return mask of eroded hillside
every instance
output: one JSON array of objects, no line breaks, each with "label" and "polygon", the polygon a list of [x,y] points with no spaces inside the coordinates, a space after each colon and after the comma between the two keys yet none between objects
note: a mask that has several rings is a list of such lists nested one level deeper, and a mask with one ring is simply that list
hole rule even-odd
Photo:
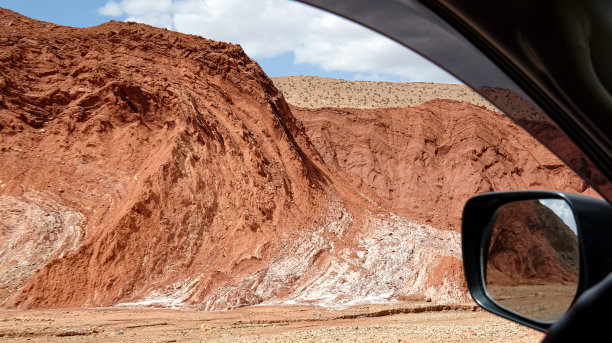
[{"label": "eroded hillside", "polygon": [[504,115],[466,102],[438,99],[414,107],[369,109],[333,108],[307,109],[292,106],[292,113],[304,123],[308,135],[329,168],[345,173],[359,180],[354,186],[372,188],[384,203],[384,207],[403,216],[444,229],[459,230],[463,206],[468,198],[481,192],[530,189],[551,189],[595,195],[591,188],[543,146]]},{"label": "eroded hillside", "polygon": [[462,302],[468,299],[461,275],[458,235],[393,214],[382,205],[374,191],[353,189],[354,177],[328,168],[280,93],[255,62],[248,58],[238,46],[133,23],[112,22],[86,29],[63,27],[26,18],[4,9],[0,13],[0,255],[2,307],[39,307],[136,305],[180,307],[214,310],[264,303],[304,303],[337,306],[366,301],[395,299],[403,297],[430,297],[436,302]]}]

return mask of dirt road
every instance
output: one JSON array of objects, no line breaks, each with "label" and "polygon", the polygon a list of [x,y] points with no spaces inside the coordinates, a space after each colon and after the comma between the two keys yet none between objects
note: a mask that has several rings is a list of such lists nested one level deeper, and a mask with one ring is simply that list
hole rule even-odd
[{"label": "dirt road", "polygon": [[374,305],[365,305],[342,310],[329,310],[321,308],[304,306],[257,306],[222,312],[205,312],[153,309],[92,308],[16,311],[0,311],[0,341],[23,342],[91,342],[95,341],[114,342],[338,342],[539,342],[544,335],[537,332],[494,316],[476,308],[472,305],[442,306],[421,302],[409,302],[390,306]]}]

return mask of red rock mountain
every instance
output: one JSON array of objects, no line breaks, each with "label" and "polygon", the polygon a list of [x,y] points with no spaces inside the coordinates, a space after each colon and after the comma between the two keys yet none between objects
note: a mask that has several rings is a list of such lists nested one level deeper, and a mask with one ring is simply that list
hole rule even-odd
[{"label": "red rock mountain", "polygon": [[[246,56],[239,46],[133,23],[112,22],[85,29],[63,27],[26,18],[8,10],[0,10],[0,276],[1,307],[120,306],[148,305],[216,310],[263,303],[304,303],[334,306],[418,296],[431,298],[437,302],[460,302],[468,299],[461,272],[459,238],[456,228],[463,199],[476,192],[514,187],[544,187],[563,179],[557,186],[580,192],[588,188],[551,156],[501,116],[472,105],[441,100],[406,109],[372,110],[291,108],[257,64]],[[509,143],[514,136],[521,144]]]},{"label": "red rock mountain", "polygon": [[344,176],[328,169],[277,89],[258,66],[237,46],[133,23],[112,22],[83,30],[39,22],[5,10],[0,12],[0,211],[0,290],[2,307],[35,307],[137,305],[182,306],[214,310],[261,303],[292,302],[333,305],[417,295],[443,302],[467,300],[460,272],[458,236],[390,213],[374,201],[375,195],[353,190]]}]

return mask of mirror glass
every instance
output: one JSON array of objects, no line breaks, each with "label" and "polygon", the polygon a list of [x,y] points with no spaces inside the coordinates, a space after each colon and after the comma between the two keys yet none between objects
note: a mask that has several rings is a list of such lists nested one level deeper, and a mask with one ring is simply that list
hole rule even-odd
[{"label": "mirror glass", "polygon": [[492,299],[505,308],[521,315],[543,322],[553,322],[562,316],[572,303],[578,287],[579,271],[579,249],[576,223],[573,212],[567,202],[561,199],[536,199],[508,203],[499,208],[496,214],[486,258],[486,283],[488,292]]}]

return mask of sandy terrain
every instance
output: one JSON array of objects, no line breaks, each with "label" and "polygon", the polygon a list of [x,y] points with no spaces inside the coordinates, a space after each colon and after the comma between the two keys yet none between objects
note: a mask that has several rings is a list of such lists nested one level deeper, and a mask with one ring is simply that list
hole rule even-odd
[{"label": "sandy terrain", "polygon": [[414,302],[388,306],[372,305],[333,311],[315,307],[251,307],[212,313],[169,310],[163,309],[121,309],[113,308],[0,311],[0,341],[23,342],[72,342],[95,341],[116,342],[343,342],[535,342],[541,341],[542,334],[479,310],[475,310],[474,305],[455,306],[450,309],[431,304]]},{"label": "sandy terrain", "polygon": [[560,318],[566,312],[573,302],[577,288],[577,283],[565,285],[559,284],[535,285],[518,285],[510,286],[490,285],[488,288],[490,295],[503,306],[514,311],[542,321],[554,322]]}]

